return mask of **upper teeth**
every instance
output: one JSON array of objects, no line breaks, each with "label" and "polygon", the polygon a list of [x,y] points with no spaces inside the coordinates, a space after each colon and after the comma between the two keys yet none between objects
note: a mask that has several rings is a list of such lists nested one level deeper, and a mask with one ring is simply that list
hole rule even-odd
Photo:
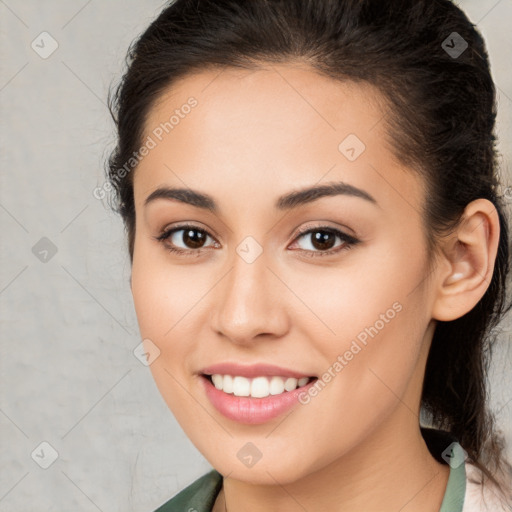
[{"label": "upper teeth", "polygon": [[290,377],[289,378],[276,376],[270,377],[263,376],[250,379],[242,376],[237,376],[213,374],[212,379],[214,386],[218,389],[236,396],[249,396],[259,398],[280,394],[285,391],[291,391],[308,383],[309,379],[308,377],[298,379]]}]

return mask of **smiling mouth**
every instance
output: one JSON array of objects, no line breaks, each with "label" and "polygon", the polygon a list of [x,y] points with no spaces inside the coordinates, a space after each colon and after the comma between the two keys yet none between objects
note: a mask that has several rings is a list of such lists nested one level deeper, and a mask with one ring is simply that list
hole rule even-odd
[{"label": "smiling mouth", "polygon": [[316,377],[308,377],[298,378],[277,376],[260,376],[249,378],[243,376],[223,374],[201,374],[202,377],[206,379],[217,389],[225,393],[240,397],[263,398],[290,392],[307,385],[318,378]]}]

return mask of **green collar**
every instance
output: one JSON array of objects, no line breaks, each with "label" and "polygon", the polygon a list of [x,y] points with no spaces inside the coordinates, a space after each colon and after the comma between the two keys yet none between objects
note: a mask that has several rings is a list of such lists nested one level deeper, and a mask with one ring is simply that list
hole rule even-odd
[{"label": "green collar", "polygon": [[439,512],[462,512],[463,508],[466,486],[465,455],[464,451],[459,443],[453,442],[450,448],[450,470],[449,477],[442,504]]},{"label": "green collar", "polygon": [[222,487],[223,476],[214,469],[195,481],[170,500],[154,511],[157,512],[211,512],[212,508],[219,493]]},{"label": "green collar", "polygon": [[[220,473],[213,469],[195,481],[161,506],[154,512],[210,512],[222,487],[223,478]],[[425,438],[431,452],[438,460],[443,461],[442,454],[449,459],[450,473],[441,507],[439,512],[462,512],[463,508],[466,485],[466,475],[464,458],[465,452],[457,441],[452,441],[445,450],[439,451],[435,450],[429,442],[430,436]],[[430,429],[425,429],[436,437],[437,432]],[[425,433],[424,428],[421,433]]]}]

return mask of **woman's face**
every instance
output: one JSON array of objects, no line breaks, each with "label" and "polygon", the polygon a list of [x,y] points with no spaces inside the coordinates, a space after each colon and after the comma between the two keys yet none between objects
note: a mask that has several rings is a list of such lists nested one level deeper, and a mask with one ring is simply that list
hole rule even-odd
[{"label": "woman's face", "polygon": [[[340,459],[370,457],[380,443],[418,428],[419,399],[425,362],[432,331],[431,308],[433,298],[427,279],[426,243],[420,211],[425,196],[420,179],[395,160],[386,142],[383,102],[371,86],[331,81],[303,67],[283,66],[255,71],[206,71],[183,79],[169,90],[151,110],[145,124],[145,154],[134,174],[136,229],[132,274],[132,291],[141,334],[152,361],[150,368],[160,392],[189,438],[218,471],[242,480],[271,484],[293,482]],[[187,201],[185,194],[164,193],[145,201],[158,188],[179,189],[209,196],[211,202]],[[282,391],[283,383],[291,390],[294,375],[318,378],[296,391]],[[298,193],[303,190],[337,184],[337,193]],[[215,388],[205,374],[231,375],[233,379],[214,377],[228,392]],[[240,365],[235,368],[208,368],[220,364]],[[268,397],[244,397],[248,390]],[[272,365],[280,368],[257,368],[253,365]]]}]

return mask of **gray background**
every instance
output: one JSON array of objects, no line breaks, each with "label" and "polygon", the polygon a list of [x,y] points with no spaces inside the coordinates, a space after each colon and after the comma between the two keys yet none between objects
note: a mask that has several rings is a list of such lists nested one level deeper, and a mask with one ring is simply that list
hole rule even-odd
[{"label": "gray background", "polygon": [[[120,76],[127,47],[160,11],[165,2],[156,1],[0,0],[1,38],[0,66],[1,148],[0,226],[2,237],[0,260],[0,432],[1,436],[0,511],[150,511],[211,468],[186,437],[158,393],[148,369],[132,353],[140,341],[128,282],[130,269],[121,221],[109,210],[107,204],[92,197],[93,188],[104,183],[104,162],[115,141],[113,127],[105,105],[109,83]],[[498,131],[507,187],[511,185],[510,164],[512,157],[512,78],[510,71],[512,2],[508,0],[467,0],[459,3],[486,38],[499,95]],[[508,440],[508,455],[512,457],[512,399],[511,354],[499,347],[491,380],[492,404]],[[59,43],[56,51],[44,60],[30,45],[45,30]],[[37,465],[50,460],[51,449],[39,443],[46,441],[58,452],[58,458],[46,470]],[[509,343],[512,330],[509,317],[500,340]],[[50,49],[50,39],[45,36],[45,50]],[[51,245],[45,236],[58,251],[52,256]]]}]

